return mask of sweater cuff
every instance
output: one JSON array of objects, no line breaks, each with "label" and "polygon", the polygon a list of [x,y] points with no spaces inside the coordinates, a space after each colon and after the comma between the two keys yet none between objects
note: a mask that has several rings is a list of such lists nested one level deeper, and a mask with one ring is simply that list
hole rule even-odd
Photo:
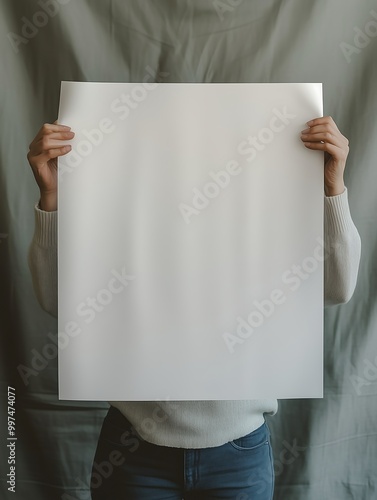
[{"label": "sweater cuff", "polygon": [[39,201],[34,204],[35,223],[34,238],[37,244],[43,247],[56,246],[57,244],[57,210],[49,212],[39,209]]},{"label": "sweater cuff", "polygon": [[346,186],[345,189],[341,194],[334,196],[324,196],[324,211],[326,232],[332,234],[347,233],[354,225],[351,217],[348,199],[348,191]]}]

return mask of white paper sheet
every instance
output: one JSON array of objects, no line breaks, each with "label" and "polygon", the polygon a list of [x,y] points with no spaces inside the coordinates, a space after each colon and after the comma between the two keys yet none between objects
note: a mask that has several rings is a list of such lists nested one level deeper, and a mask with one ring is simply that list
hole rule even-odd
[{"label": "white paper sheet", "polygon": [[76,134],[71,152],[59,160],[58,224],[59,340],[59,398],[74,400],[188,400],[322,397],[323,335],[323,153],[305,149],[299,135],[308,120],[322,115],[322,84],[202,84],[170,83],[150,84],[146,78],[144,83],[92,83],[62,82],[58,122],[70,126]]}]

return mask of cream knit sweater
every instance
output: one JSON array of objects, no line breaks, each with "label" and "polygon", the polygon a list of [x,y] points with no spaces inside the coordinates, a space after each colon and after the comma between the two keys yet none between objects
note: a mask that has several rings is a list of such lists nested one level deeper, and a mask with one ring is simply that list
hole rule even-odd
[{"label": "cream knit sweater", "polygon": [[[264,423],[264,414],[275,415],[278,409],[278,401],[274,399],[242,400],[243,401],[163,401],[133,402],[111,401],[110,404],[118,408],[132,424],[135,431],[144,439],[155,444],[174,447],[197,448],[218,446],[249,433]],[[332,248],[328,258],[324,262],[324,300],[325,306],[347,303],[352,297],[356,284],[361,253],[361,239],[351,217],[348,201],[347,187],[342,194],[331,197],[324,196],[324,233],[325,251]],[[42,308],[57,318],[57,211],[47,212],[40,209],[38,201],[34,206],[35,228],[28,254],[28,262],[32,277],[35,293]]]}]

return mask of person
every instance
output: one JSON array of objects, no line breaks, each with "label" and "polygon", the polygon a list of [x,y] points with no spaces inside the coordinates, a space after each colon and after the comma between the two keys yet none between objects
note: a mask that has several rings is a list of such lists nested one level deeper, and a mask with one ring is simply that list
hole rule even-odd
[{"label": "person", "polygon": [[[273,498],[275,475],[271,436],[266,417],[277,414],[278,402],[272,398],[246,401],[179,401],[111,402],[102,426],[93,462],[90,488],[93,500],[142,499],[204,499],[269,500]],[[324,306],[348,303],[353,294],[356,284],[361,252],[361,239],[351,217],[348,201],[348,190],[344,183],[344,174],[349,148],[348,140],[342,135],[332,118],[328,116],[312,119],[301,135],[302,145],[311,150],[324,152],[324,242],[326,258],[324,262]],[[36,295],[41,307],[52,315],[57,316],[57,158],[67,154],[72,148],[66,143],[76,135],[69,127],[55,122],[43,125],[30,145],[27,157],[40,191],[40,198],[34,205],[35,228],[28,255],[28,262]]]}]

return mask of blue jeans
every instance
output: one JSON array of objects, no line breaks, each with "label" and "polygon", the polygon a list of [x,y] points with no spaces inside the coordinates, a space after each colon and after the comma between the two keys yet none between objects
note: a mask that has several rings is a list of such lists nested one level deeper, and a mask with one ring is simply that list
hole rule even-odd
[{"label": "blue jeans", "polygon": [[92,467],[91,484],[92,500],[163,500],[202,499],[265,500],[272,500],[273,496],[275,474],[273,466],[273,456],[270,440],[270,432],[266,421],[257,429],[245,436],[216,447],[193,449],[175,448],[155,445],[144,440],[135,432],[132,425],[118,409],[111,405],[102,426]]}]

